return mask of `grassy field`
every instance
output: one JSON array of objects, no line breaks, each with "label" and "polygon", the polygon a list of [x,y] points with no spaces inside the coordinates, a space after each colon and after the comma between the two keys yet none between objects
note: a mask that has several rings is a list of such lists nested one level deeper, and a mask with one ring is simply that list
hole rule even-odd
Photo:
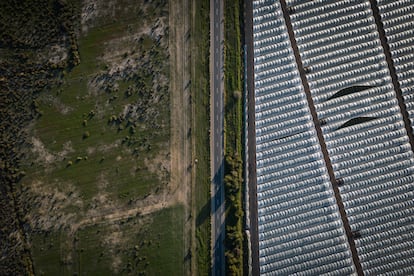
[{"label": "grassy field", "polygon": [[[54,233],[46,235],[33,235],[33,257],[36,265],[35,269],[36,275],[111,275],[115,274],[138,275],[183,275],[183,251],[178,249],[183,248],[183,224],[178,222],[183,221],[183,206],[174,206],[174,207],[162,210],[149,216],[139,216],[115,222],[87,226],[77,232],[73,243],[68,243],[66,236],[59,233]],[[68,250],[75,250],[75,255],[68,254]]]},{"label": "grassy field", "polygon": [[79,259],[81,275],[114,275],[110,272],[112,267],[117,267],[116,273],[134,275],[183,275],[183,251],[178,249],[183,248],[183,224],[178,222],[183,221],[183,206],[173,207],[174,208],[164,209],[154,214],[149,218],[145,217],[136,217],[110,225],[87,226],[78,233],[77,252]]},{"label": "grassy field", "polygon": [[[145,161],[155,158],[160,151],[165,150],[169,137],[169,114],[167,109],[160,108],[168,103],[168,86],[160,87],[158,91],[159,97],[156,102],[152,99],[154,77],[144,70],[132,73],[122,78],[111,78],[104,69],[107,65],[100,58],[106,50],[104,41],[110,41],[124,35],[119,29],[132,25],[126,21],[124,24],[91,30],[88,35],[79,39],[80,53],[82,63],[64,77],[62,85],[55,87],[49,92],[41,94],[37,100],[42,116],[35,125],[34,135],[44,146],[44,152],[57,153],[65,152],[64,157],[34,165],[29,171],[35,174],[44,175],[37,166],[43,166],[51,171],[46,174],[47,178],[66,180],[76,179],[75,185],[86,200],[90,199],[97,191],[97,185],[93,185],[100,177],[101,172],[105,172],[106,181],[110,182],[117,181],[116,187],[109,187],[111,194],[119,198],[128,200],[143,197],[155,188],[154,184],[161,173],[157,170],[149,171]],[[157,58],[165,59],[165,53],[156,47],[155,41],[150,40],[149,45],[142,45],[141,48],[153,48]],[[135,49],[127,46],[122,47],[131,51],[149,52],[145,49]],[[162,65],[157,74],[167,74],[166,70],[167,66]],[[155,116],[149,120],[147,112],[152,112]],[[101,79],[104,84],[92,85]],[[135,109],[131,115],[128,108]],[[111,118],[116,118],[111,122]]]},{"label": "grassy field", "polygon": [[209,138],[210,120],[210,114],[209,107],[210,103],[209,82],[209,21],[210,3],[206,0],[198,0],[192,2],[195,13],[193,22],[194,30],[191,34],[192,36],[192,42],[193,76],[192,88],[195,111],[194,126],[195,124],[195,155],[198,161],[196,168],[196,194],[195,198],[196,210],[196,234],[197,244],[196,248],[197,252],[197,259],[198,275],[209,275],[211,268],[211,262],[210,253],[211,247],[210,243],[211,239],[210,203],[210,142]]},{"label": "grassy field", "polygon": [[[98,11],[86,15],[87,20],[80,24],[81,31],[78,40],[80,64],[65,72],[58,83],[42,92],[33,103],[40,116],[29,128],[31,148],[27,150],[27,158],[23,165],[26,176],[21,180],[22,200],[28,213],[25,218],[30,226],[29,234],[35,271],[40,275],[88,275],[92,274],[109,275],[116,273],[135,275],[148,275],[183,274],[184,247],[183,238],[184,209],[173,202],[162,208],[170,178],[170,112],[168,108],[170,102],[169,85],[168,40],[168,5],[163,1],[140,1],[119,0],[116,5],[110,5],[104,1],[98,1]],[[141,208],[146,208],[148,215],[139,215]],[[157,203],[160,207],[151,211]]]}]

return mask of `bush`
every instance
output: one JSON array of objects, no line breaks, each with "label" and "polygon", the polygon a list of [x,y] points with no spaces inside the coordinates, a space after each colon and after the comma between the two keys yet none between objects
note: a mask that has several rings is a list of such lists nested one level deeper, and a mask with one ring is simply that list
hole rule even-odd
[{"label": "bush", "polygon": [[86,138],[90,137],[90,135],[89,131],[85,131],[83,134],[83,139],[87,139]]}]

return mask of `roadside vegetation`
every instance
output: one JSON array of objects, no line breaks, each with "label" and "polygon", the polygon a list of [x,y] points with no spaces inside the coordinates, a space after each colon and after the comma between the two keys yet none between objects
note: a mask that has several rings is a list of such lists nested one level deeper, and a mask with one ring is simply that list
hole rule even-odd
[{"label": "roadside vegetation", "polygon": [[243,74],[241,36],[241,31],[242,1],[238,0],[226,0],[225,5],[225,174],[224,178],[226,201],[226,236],[225,240],[226,272],[229,275],[243,275],[243,219],[242,186],[243,181],[242,172],[243,168],[242,163],[242,79]]},{"label": "roadside vegetation", "polygon": [[209,0],[198,0],[192,2],[193,8],[195,12],[193,20],[192,43],[192,60],[193,64],[192,77],[192,91],[194,107],[195,155],[197,162],[195,166],[196,173],[195,182],[196,231],[196,258],[198,275],[209,275],[211,270],[211,221],[210,217],[211,207],[210,188],[211,190],[210,161],[210,118],[210,107],[209,64],[209,22],[210,4]]}]

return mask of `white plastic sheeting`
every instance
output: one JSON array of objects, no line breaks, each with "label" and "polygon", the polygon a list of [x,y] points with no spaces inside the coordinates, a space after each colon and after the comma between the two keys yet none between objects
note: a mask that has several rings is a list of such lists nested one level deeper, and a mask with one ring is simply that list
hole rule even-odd
[{"label": "white plastic sheeting", "polygon": [[378,5],[386,36],[390,49],[403,97],[405,102],[412,125],[414,121],[414,0],[405,1],[391,1],[379,0]]},{"label": "white plastic sheeting", "polygon": [[275,0],[253,1],[254,27],[254,51],[256,118],[257,192],[258,208],[259,252],[260,273],[264,275],[310,274],[317,275],[325,273],[336,275],[351,274],[355,272],[350,251],[336,202],[326,169],[300,78],[296,65],[279,2]]},{"label": "white plastic sheeting", "polygon": [[[287,0],[288,5],[293,7],[294,13],[291,17],[295,36],[303,63],[310,69],[307,78],[318,116],[326,122],[322,129],[336,178],[343,178],[344,183],[339,189],[352,230],[360,233],[362,237],[355,240],[362,267],[366,275],[376,275],[386,273],[402,275],[410,275],[414,273],[414,158],[408,139],[375,23],[369,1],[357,0],[336,1],[332,0],[302,1],[298,0]],[[411,120],[414,119],[414,52],[413,48],[414,26],[414,1],[396,1],[378,0],[379,8],[401,86]],[[345,96],[330,99],[337,91],[356,85],[376,86],[362,91],[352,93]],[[368,117],[374,120],[341,128],[344,123],[359,117]]]}]

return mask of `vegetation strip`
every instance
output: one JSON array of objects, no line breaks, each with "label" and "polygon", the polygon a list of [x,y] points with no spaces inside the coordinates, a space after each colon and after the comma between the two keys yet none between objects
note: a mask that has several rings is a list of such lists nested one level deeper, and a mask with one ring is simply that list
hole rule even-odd
[{"label": "vegetation strip", "polygon": [[209,63],[209,14],[210,4],[209,0],[198,0],[191,2],[192,18],[191,38],[192,50],[191,54],[192,64],[191,82],[192,103],[194,107],[194,116],[193,121],[195,141],[195,185],[194,194],[196,213],[195,212],[196,256],[197,270],[195,274],[200,275],[209,275],[211,268],[211,263],[210,252],[211,248],[210,191],[210,150],[209,133],[210,125],[209,116],[210,112]]},{"label": "vegetation strip", "polygon": [[225,5],[225,76],[225,121],[224,125],[225,139],[225,153],[224,178],[226,201],[226,235],[225,239],[226,273],[230,275],[243,275],[243,206],[242,201],[243,197],[242,154],[243,147],[242,134],[242,117],[243,113],[242,100],[242,92],[243,87],[242,82],[243,71],[241,37],[241,20],[243,1],[239,0],[235,1],[226,0]]}]

